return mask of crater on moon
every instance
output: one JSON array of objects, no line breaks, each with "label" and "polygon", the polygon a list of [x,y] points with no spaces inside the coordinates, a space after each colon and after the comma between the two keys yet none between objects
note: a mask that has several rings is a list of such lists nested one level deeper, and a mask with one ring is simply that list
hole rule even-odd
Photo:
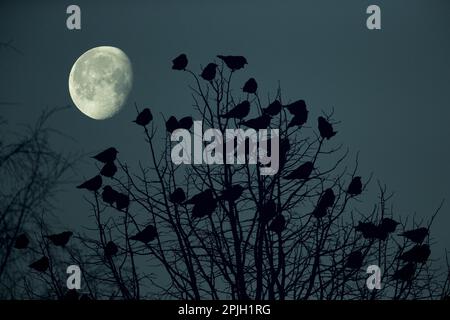
[{"label": "crater on moon", "polygon": [[126,54],[118,48],[106,46],[102,46],[88,50],[77,59],[72,68],[69,77],[69,92],[74,103],[79,110],[91,118],[99,120],[110,118],[119,112],[124,106],[132,87],[133,75],[131,63]]}]

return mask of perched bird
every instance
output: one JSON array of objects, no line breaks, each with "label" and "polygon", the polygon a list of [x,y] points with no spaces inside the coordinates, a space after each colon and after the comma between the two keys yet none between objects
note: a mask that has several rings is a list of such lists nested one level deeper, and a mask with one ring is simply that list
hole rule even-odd
[{"label": "perched bird", "polygon": [[110,186],[108,185],[103,188],[102,196],[102,200],[106,203],[110,205],[113,205],[114,202],[116,202],[118,194],[119,193]]},{"label": "perched bird", "polygon": [[212,81],[215,77],[216,76],[216,72],[217,64],[213,63],[209,63],[203,70],[201,74],[201,76],[204,80],[208,81]]},{"label": "perched bird", "polygon": [[140,112],[135,120],[132,121],[138,125],[146,127],[153,119],[153,116],[149,108],[146,108]]},{"label": "perched bird", "polygon": [[122,210],[127,209],[130,203],[130,200],[128,196],[128,195],[121,193],[118,192],[116,196],[116,207],[118,210]]},{"label": "perched bird", "polygon": [[239,199],[242,194],[244,190],[244,186],[243,188],[240,184],[235,184],[229,188],[225,189],[219,197],[218,200],[231,201],[235,201]]},{"label": "perched bird", "polygon": [[392,277],[395,281],[396,280],[404,281],[404,282],[412,280],[413,277],[416,269],[414,264],[413,263],[409,263],[407,264],[401,268],[395,271]]},{"label": "perched bird", "polygon": [[304,118],[306,118],[308,114],[308,112],[306,104],[304,100],[298,100],[285,106],[292,115],[296,116],[300,116]]},{"label": "perched bird", "polygon": [[173,203],[180,204],[184,202],[186,198],[186,197],[185,193],[182,188],[176,188],[173,193],[169,195],[169,201],[171,201]]},{"label": "perched bird", "polygon": [[319,204],[316,207],[312,213],[313,216],[319,219],[320,218],[322,218],[326,216],[328,212],[328,208]]},{"label": "perched bird", "polygon": [[347,268],[356,269],[360,269],[363,263],[364,258],[362,252],[358,250],[359,251],[354,251],[349,254],[346,261],[345,266]]},{"label": "perched bird", "polygon": [[240,124],[253,129],[258,130],[266,129],[270,124],[271,118],[269,115],[265,114],[263,114],[263,115],[256,118],[250,119],[246,121],[241,122]]},{"label": "perched bird", "polygon": [[114,147],[111,147],[107,149],[92,157],[95,159],[103,163],[110,163],[116,160],[116,159],[118,152]]},{"label": "perched bird", "polygon": [[399,223],[399,222],[396,221],[390,218],[383,218],[380,223],[379,226],[380,230],[387,233],[391,233],[395,232],[396,228]]},{"label": "perched bird", "polygon": [[421,263],[425,263],[429,257],[431,253],[431,251],[429,245],[425,244],[423,245],[416,245],[411,249],[403,253],[399,258],[400,259],[407,262]]},{"label": "perched bird", "polygon": [[188,61],[187,57],[185,54],[181,54],[172,60],[173,66],[172,64],[172,69],[175,70],[185,70],[186,66],[187,68]]},{"label": "perched bird", "polygon": [[157,237],[158,236],[156,227],[152,225],[147,225],[143,230],[139,232],[135,235],[129,238],[132,240],[139,241],[145,243],[147,243],[156,239]]},{"label": "perched bird", "polygon": [[248,115],[250,111],[250,102],[246,100],[238,104],[226,113],[220,116],[223,118],[229,118],[242,119]]},{"label": "perched bird", "polygon": [[332,125],[323,117],[322,116],[318,117],[318,127],[321,137],[328,140],[335,135],[336,135],[337,132],[333,130],[333,129]]},{"label": "perched bird", "polygon": [[190,130],[193,125],[193,121],[192,117],[188,116],[181,118],[178,122],[178,128],[176,129],[181,129]]},{"label": "perched bird", "polygon": [[55,246],[59,246],[64,247],[68,242],[72,236],[73,234],[74,233],[70,231],[66,231],[60,233],[46,236]]},{"label": "perched bird", "polygon": [[173,116],[171,116],[166,122],[166,130],[170,133],[171,133],[177,129],[178,129],[179,125],[178,120]]},{"label": "perched bird", "polygon": [[77,188],[82,189],[86,189],[90,191],[97,191],[102,185],[102,179],[100,175],[98,175],[86,181],[77,187]]},{"label": "perched bird", "polygon": [[110,257],[115,256],[118,252],[118,248],[116,244],[112,241],[110,241],[105,245],[104,252],[105,256]]},{"label": "perched bird", "polygon": [[242,89],[244,93],[255,94],[257,90],[258,85],[257,84],[256,80],[254,78],[250,78],[244,85]]},{"label": "perched bird", "polygon": [[267,114],[270,116],[275,116],[280,113],[281,109],[282,109],[282,105],[279,100],[276,100],[269,104],[269,106],[263,109],[263,113]]},{"label": "perched bird", "polygon": [[284,216],[281,214],[279,214],[273,219],[269,226],[269,230],[279,234],[285,229],[286,223]]},{"label": "perched bird", "polygon": [[370,222],[359,222],[359,223],[355,228],[355,230],[361,232],[364,238],[367,239],[375,239],[379,237],[379,230],[377,226],[374,223]]},{"label": "perched bird", "polygon": [[327,188],[321,196],[318,203],[319,206],[328,207],[332,207],[335,201],[335,195],[332,189],[331,188]]},{"label": "perched bird", "polygon": [[349,195],[354,196],[358,195],[362,193],[362,186],[361,177],[359,176],[357,176],[353,178],[348,187],[347,192]]},{"label": "perched bird", "polygon": [[196,203],[192,209],[192,217],[195,218],[201,218],[206,216],[210,216],[216,209],[217,205],[217,201],[215,199],[211,198],[202,203]]},{"label": "perched bird", "polygon": [[260,210],[259,220],[263,223],[267,223],[276,216],[277,210],[276,204],[274,200],[270,199],[264,204],[262,206]]},{"label": "perched bird", "polygon": [[301,126],[305,124],[307,120],[307,115],[306,117],[304,116],[298,115],[300,116],[294,116],[291,120],[288,125],[288,129],[289,128],[297,126]]},{"label": "perched bird", "polygon": [[16,238],[14,246],[15,249],[26,249],[28,246],[30,241],[25,233],[22,233]]},{"label": "perched bird", "polygon": [[211,189],[207,189],[203,191],[193,196],[193,197],[183,203],[187,205],[190,204],[200,204],[212,200],[210,199],[214,199],[213,195],[213,191]]},{"label": "perched bird", "polygon": [[100,174],[106,177],[108,177],[110,178],[114,176],[117,171],[117,167],[116,166],[113,162],[109,162],[104,165],[100,172]]},{"label": "perched bird", "polygon": [[49,259],[45,256],[43,256],[43,257],[36,261],[30,264],[29,267],[39,272],[44,272],[48,269],[49,265]]},{"label": "perched bird", "polygon": [[415,243],[419,243],[423,242],[426,237],[428,236],[429,232],[428,228],[424,227],[423,227],[403,232],[400,236],[404,236],[405,237],[411,241]]},{"label": "perched bird", "polygon": [[290,179],[288,180],[297,179],[308,179],[311,174],[313,170],[314,164],[310,161],[308,161],[301,165],[296,169],[289,173],[288,175],[284,176],[284,179]]},{"label": "perched bird", "polygon": [[244,68],[244,67],[247,63],[247,61],[245,57],[241,56],[230,56],[232,55],[227,56],[221,55],[216,56],[221,59],[227,66],[227,67],[231,69],[232,72]]}]

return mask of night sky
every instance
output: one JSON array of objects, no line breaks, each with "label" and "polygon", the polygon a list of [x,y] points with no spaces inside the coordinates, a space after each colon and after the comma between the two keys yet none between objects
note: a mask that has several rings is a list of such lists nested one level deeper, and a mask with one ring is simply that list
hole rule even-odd
[{"label": "night sky", "polygon": [[[251,76],[257,79],[262,97],[274,96],[279,82],[285,100],[306,99],[312,119],[334,108],[334,118],[340,121],[336,141],[351,149],[350,160],[360,151],[360,173],[366,177],[373,172],[374,177],[364,198],[363,210],[371,210],[376,199],[377,179],[395,193],[394,211],[404,217],[429,218],[443,199],[447,200],[432,229],[435,241],[450,249],[450,235],[447,231],[450,224],[450,124],[450,4],[447,0],[347,1],[320,0],[298,1],[181,1],[94,1],[0,1],[0,42],[12,41],[22,54],[2,48],[0,63],[0,101],[11,101],[19,104],[0,106],[0,115],[13,126],[33,123],[44,109],[71,105],[52,119],[51,126],[68,136],[54,138],[54,147],[63,152],[80,152],[92,155],[112,145],[121,151],[120,158],[133,166],[148,156],[139,128],[131,123],[135,116],[134,102],[141,107],[150,107],[163,130],[162,115],[195,116],[189,85],[193,81],[187,74],[171,71],[171,60],[182,52],[187,54],[191,68],[199,71],[218,54],[244,55],[249,63],[245,70],[236,74],[235,83],[243,83]],[[90,119],[73,106],[68,89],[68,75],[75,60],[88,49],[103,45],[114,46],[123,50],[133,63],[134,85],[124,110],[113,118],[102,121]],[[84,157],[58,197],[57,214],[62,224],[76,229],[89,223],[89,206],[83,199],[84,193],[74,188],[77,183],[95,174],[97,170],[93,162]],[[66,7],[74,3],[80,6],[82,15],[82,31],[71,31],[66,28]],[[370,31],[366,28],[366,7],[371,4],[380,5],[382,12],[382,30]]]}]

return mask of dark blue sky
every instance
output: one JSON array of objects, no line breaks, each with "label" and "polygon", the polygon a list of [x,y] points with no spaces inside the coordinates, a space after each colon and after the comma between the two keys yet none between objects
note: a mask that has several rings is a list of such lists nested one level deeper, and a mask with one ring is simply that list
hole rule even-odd
[{"label": "dark blue sky", "polygon": [[[98,121],[86,117],[74,107],[57,115],[51,125],[74,138],[55,141],[55,146],[63,151],[78,150],[93,154],[113,144],[127,156],[127,162],[133,165],[145,157],[141,142],[134,142],[139,130],[132,126],[127,130],[120,129],[135,117],[134,100],[142,107],[150,105],[155,115],[194,115],[187,76],[171,71],[171,59],[183,52],[187,54],[194,69],[204,66],[218,53],[245,55],[249,63],[245,71],[235,78],[242,83],[251,75],[258,80],[261,92],[274,95],[279,81],[286,100],[303,98],[307,101],[313,119],[323,111],[335,110],[335,118],[341,121],[336,140],[348,146],[354,156],[359,150],[361,172],[366,176],[373,171],[374,178],[366,197],[366,206],[361,210],[370,210],[376,195],[376,180],[380,180],[396,193],[394,211],[404,217],[430,217],[443,198],[450,200],[450,41],[450,4],[447,0],[347,1],[318,0],[300,1],[195,1],[135,1],[133,5],[125,1],[3,1],[0,5],[0,41],[12,39],[23,55],[4,50],[0,64],[0,100],[17,101],[19,106],[0,106],[0,114],[11,123],[32,123],[44,108],[71,105],[67,84],[68,75],[73,62],[85,51],[96,46],[109,45],[121,48],[131,59],[136,77],[127,108],[111,120]],[[59,215],[63,223],[75,226],[86,222],[88,210],[81,194],[69,185],[59,199]],[[450,204],[446,203],[436,220],[433,232],[436,240],[449,248]],[[66,6],[77,3],[82,10],[82,31],[70,31],[65,28]],[[368,31],[365,25],[366,7],[377,3],[382,9],[382,31]],[[91,177],[96,170],[91,162],[81,163],[77,170],[78,177]]]}]

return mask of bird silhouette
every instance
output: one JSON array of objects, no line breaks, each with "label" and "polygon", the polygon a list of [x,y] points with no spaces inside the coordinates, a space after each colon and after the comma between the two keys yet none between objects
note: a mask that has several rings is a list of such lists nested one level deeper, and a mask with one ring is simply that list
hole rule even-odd
[{"label": "bird silhouette", "polygon": [[203,70],[201,74],[201,76],[204,80],[208,81],[212,81],[215,77],[216,76],[216,72],[217,64],[213,63],[209,63]]},{"label": "bird silhouette", "polygon": [[185,70],[187,66],[188,62],[187,56],[185,54],[181,54],[172,60],[173,66],[172,64],[172,69],[175,70]]},{"label": "bird silhouette", "polygon": [[110,163],[116,160],[116,159],[118,152],[114,147],[111,147],[107,149],[92,157],[95,159],[103,163]]},{"label": "bird silhouette", "polygon": [[116,207],[118,210],[122,210],[127,209],[130,203],[130,199],[129,199],[128,195],[121,193],[118,192],[116,196]]},{"label": "bird silhouette", "polygon": [[135,120],[132,121],[138,125],[146,127],[153,119],[153,116],[149,108],[146,108],[140,112]]},{"label": "bird silhouette", "polygon": [[313,216],[319,219],[320,218],[322,218],[326,216],[328,212],[328,207],[318,204],[312,213]]},{"label": "bird silhouette", "polygon": [[323,117],[322,116],[318,117],[318,127],[321,137],[328,140],[335,135],[336,135],[337,132],[333,130],[333,129],[332,125]]},{"label": "bird silhouette", "polygon": [[17,249],[26,249],[28,246],[30,241],[25,233],[23,233],[18,236],[17,237],[15,241],[14,248]]},{"label": "bird silhouette", "polygon": [[193,125],[193,121],[192,117],[188,116],[181,118],[178,122],[178,128],[176,129],[181,129],[190,130]]},{"label": "bird silhouette", "polygon": [[312,214],[317,218],[321,218],[325,216],[326,216],[328,208],[333,206],[335,199],[335,195],[332,189],[328,187],[321,196],[315,209]]},{"label": "bird silhouette", "polygon": [[364,258],[362,252],[358,250],[350,253],[347,258],[345,265],[346,268],[355,269],[360,269],[362,266]]},{"label": "bird silhouette", "polygon": [[395,232],[396,228],[399,223],[399,222],[396,221],[390,218],[383,218],[380,223],[379,226],[379,227],[382,232],[391,233]]},{"label": "bird silhouette", "polygon": [[192,218],[201,218],[206,216],[210,216],[216,209],[217,205],[217,201],[213,198],[209,198],[211,199],[206,199],[205,202],[201,203],[197,203],[193,206],[192,211]]},{"label": "bird silhouette", "polygon": [[353,178],[348,187],[347,192],[348,194],[352,196],[356,196],[362,193],[362,186],[361,177],[359,176],[357,176]]},{"label": "bird silhouette", "polygon": [[304,100],[298,100],[285,106],[292,115],[296,116],[300,116],[304,118],[306,118],[308,114],[308,112],[306,104]]},{"label": "bird silhouette", "polygon": [[86,189],[90,191],[97,191],[102,185],[102,179],[100,175],[98,175],[86,181],[78,186],[77,187],[77,188],[82,189]]},{"label": "bird silhouette", "polygon": [[270,103],[268,107],[264,108],[263,109],[263,113],[267,114],[271,116],[275,116],[280,113],[281,109],[282,109],[282,105],[279,100],[276,100],[271,103]]},{"label": "bird silhouette", "polygon": [[45,256],[43,256],[43,257],[36,261],[30,264],[29,267],[37,271],[42,273],[46,271],[49,267],[49,259]]},{"label": "bird silhouette", "polygon": [[416,245],[411,249],[403,253],[399,258],[400,259],[406,262],[423,263],[425,263],[428,259],[431,253],[431,251],[429,245],[425,244],[421,245]]},{"label": "bird silhouette", "polygon": [[259,220],[263,223],[267,223],[275,217],[277,213],[276,203],[273,199],[269,199],[265,204],[263,204],[260,210]]},{"label": "bird silhouette", "polygon": [[104,165],[100,172],[100,174],[106,177],[108,177],[110,178],[114,176],[117,171],[117,167],[116,166],[113,162],[109,162]]},{"label": "bird silhouette", "polygon": [[269,226],[269,230],[276,233],[280,234],[285,228],[286,226],[286,222],[284,217],[281,213],[274,218],[273,219]]},{"label": "bird silhouette", "polygon": [[288,129],[289,128],[297,126],[301,126],[305,124],[307,120],[307,116],[297,115],[299,116],[294,116],[291,120],[288,125]]},{"label": "bird silhouette", "polygon": [[213,195],[213,191],[211,189],[207,189],[195,195],[191,198],[188,200],[184,202],[184,204],[189,205],[194,204],[192,205],[199,204],[212,200],[210,199],[214,199]]},{"label": "bird silhouette", "polygon": [[263,114],[263,115],[256,118],[250,119],[246,121],[241,122],[240,124],[253,129],[258,130],[266,129],[270,124],[271,118],[269,115],[265,114]]},{"label": "bird silhouette", "polygon": [[102,196],[102,200],[106,203],[110,205],[113,205],[116,201],[117,200],[118,192],[111,187],[111,186],[108,185],[103,188]]},{"label": "bird silhouette", "polygon": [[284,179],[292,180],[293,179],[308,179],[312,172],[314,167],[313,163],[311,161],[307,161],[291,172],[288,175],[284,176]]},{"label": "bird silhouette", "polygon": [[249,78],[251,79],[247,80],[242,89],[244,93],[255,94],[257,90],[258,85],[257,84],[256,80],[253,78]]},{"label": "bird silhouette", "polygon": [[180,204],[184,202],[186,198],[186,196],[184,190],[181,188],[176,188],[173,193],[169,195],[169,201],[171,201],[173,203]]},{"label": "bird silhouette", "polygon": [[139,241],[145,243],[151,242],[152,241],[156,239],[157,237],[158,236],[156,227],[152,225],[147,225],[143,230],[139,232],[135,235],[129,238],[132,240]]},{"label": "bird silhouette", "polygon": [[229,118],[242,119],[248,115],[250,111],[250,105],[249,101],[245,100],[246,101],[241,102],[231,109],[226,113],[220,116],[223,118]]},{"label": "bird silhouette", "polygon": [[227,56],[221,55],[216,56],[223,61],[227,66],[233,72],[240,69],[244,68],[244,67],[247,63],[247,61],[245,57],[241,56],[235,56],[229,55]]},{"label": "bird silhouette", "polygon": [[115,256],[118,252],[118,248],[116,244],[112,241],[110,241],[105,245],[104,252],[105,256],[110,257]]},{"label": "bird silhouette", "polygon": [[407,264],[401,268],[395,271],[392,277],[395,280],[405,281],[404,282],[412,280],[413,277],[415,273],[416,268],[414,264],[413,263],[409,263]]},{"label": "bird silhouette", "polygon": [[359,223],[355,228],[355,230],[361,232],[362,234],[365,239],[375,239],[379,237],[379,231],[378,226],[371,222],[359,222]]},{"label": "bird silhouette", "polygon": [[406,231],[400,234],[400,236],[406,237],[406,238],[415,243],[422,243],[427,236],[428,236],[429,232],[428,228],[424,227],[422,227],[412,230]]},{"label": "bird silhouette", "polygon": [[222,193],[218,198],[218,200],[230,201],[234,201],[238,200],[241,196],[244,190],[244,186],[243,188],[240,184],[235,184],[229,188],[225,189]]},{"label": "bird silhouette", "polygon": [[66,231],[60,233],[46,236],[46,238],[47,238],[56,246],[64,247],[68,242],[72,236],[73,234],[74,233],[70,231]]},{"label": "bird silhouette", "polygon": [[171,116],[166,122],[166,130],[170,133],[171,133],[177,129],[178,129],[179,125],[178,120],[173,116]]}]

